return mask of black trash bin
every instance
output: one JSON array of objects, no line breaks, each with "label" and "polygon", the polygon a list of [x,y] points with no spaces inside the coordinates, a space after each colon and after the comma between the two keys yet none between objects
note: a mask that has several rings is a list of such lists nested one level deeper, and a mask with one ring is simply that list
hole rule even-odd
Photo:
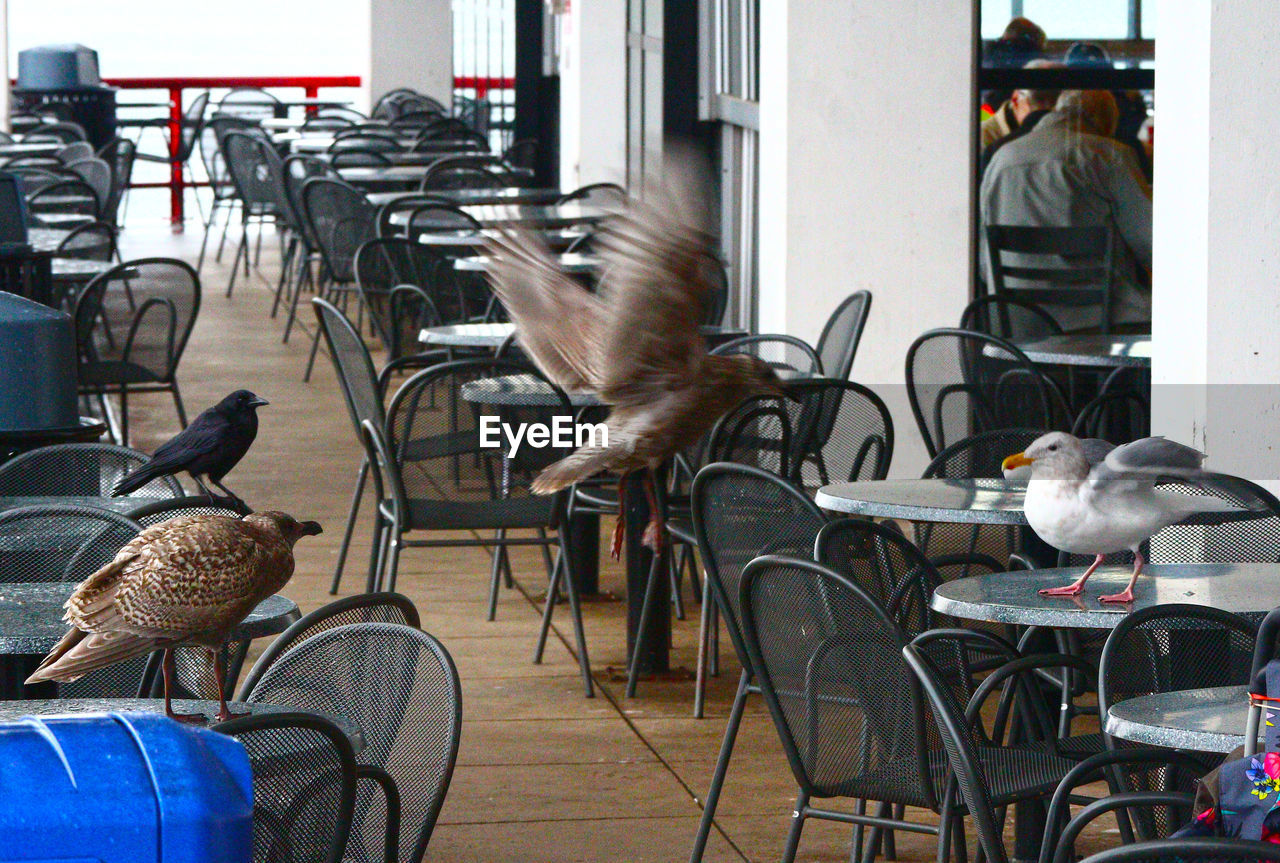
[{"label": "black trash bin", "polygon": [[19,52],[17,81],[13,91],[14,113],[35,113],[42,109],[54,108],[60,119],[70,120],[82,126],[95,149],[100,148],[116,136],[116,89],[101,85],[97,52],[81,44],[40,46]]}]

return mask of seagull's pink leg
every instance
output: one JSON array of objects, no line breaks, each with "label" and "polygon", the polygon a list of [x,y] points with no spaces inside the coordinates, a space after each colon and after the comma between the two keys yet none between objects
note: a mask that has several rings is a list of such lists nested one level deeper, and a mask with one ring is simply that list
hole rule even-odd
[{"label": "seagull's pink leg", "polygon": [[1038,594],[1046,596],[1075,596],[1081,593],[1087,581],[1104,560],[1104,555],[1097,554],[1094,561],[1078,579],[1069,585],[1061,587],[1041,589]]},{"label": "seagull's pink leg", "polygon": [[209,650],[217,685],[219,700],[219,710],[217,716],[218,722],[224,722],[250,714],[247,712],[232,712],[227,703],[224,688],[224,681],[225,671],[222,661],[222,649]]},{"label": "seagull's pink leg", "polygon": [[1117,594],[1100,596],[1098,601],[1106,603],[1130,603],[1134,601],[1135,597],[1133,591],[1137,579],[1141,573],[1145,560],[1140,552],[1135,552],[1135,563],[1133,572],[1130,580],[1124,591]]},{"label": "seagull's pink leg", "polygon": [[656,554],[661,551],[664,538],[665,528],[663,514],[659,506],[655,483],[655,475],[652,469],[646,471],[644,485],[645,491],[650,513],[650,518],[641,542]]},{"label": "seagull's pink leg", "polygon": [[629,473],[623,473],[619,479],[617,488],[618,506],[618,514],[612,538],[611,554],[614,560],[619,560],[622,552],[625,530],[626,508],[626,483]]},{"label": "seagull's pink leg", "polygon": [[172,649],[165,649],[163,654],[162,663],[165,715],[181,723],[190,724],[206,724],[206,717],[201,713],[189,714],[178,714],[173,711],[171,701],[171,689],[174,659]]}]

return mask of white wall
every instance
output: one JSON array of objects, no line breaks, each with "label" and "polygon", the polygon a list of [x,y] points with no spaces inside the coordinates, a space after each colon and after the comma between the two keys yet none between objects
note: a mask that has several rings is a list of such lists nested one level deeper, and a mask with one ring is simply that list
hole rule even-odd
[{"label": "white wall", "polygon": [[571,12],[558,16],[561,29],[560,75],[561,185],[566,190],[594,182],[625,183],[626,153],[626,0],[589,0],[571,4]]},{"label": "white wall", "polygon": [[399,87],[410,87],[434,98],[447,106],[451,104],[453,71],[452,12],[450,0],[370,0],[370,33],[367,43],[370,48],[369,91],[374,100],[383,93]]},{"label": "white wall", "polygon": [[927,461],[905,398],[903,364],[909,343],[926,328],[955,325],[969,296],[972,116],[972,6],[967,3],[942,4],[928,0],[825,2],[778,0],[761,4],[760,326],[763,331],[780,331],[814,341],[831,310],[850,292],[868,288],[875,297],[852,377],[878,390],[893,410],[897,439],[894,475],[919,475]]},{"label": "white wall", "polygon": [[1269,0],[1183,0],[1177,16],[1163,16],[1157,50],[1160,92],[1155,167],[1158,182],[1154,205],[1153,316],[1153,432],[1204,448],[1212,467],[1274,484],[1280,477],[1280,214],[1280,116],[1258,108],[1257,95],[1280,89],[1280,60],[1275,51],[1274,3]]}]

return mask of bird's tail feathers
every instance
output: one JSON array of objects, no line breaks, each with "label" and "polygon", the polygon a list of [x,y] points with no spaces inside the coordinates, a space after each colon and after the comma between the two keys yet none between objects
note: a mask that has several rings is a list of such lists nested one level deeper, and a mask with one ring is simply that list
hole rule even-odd
[{"label": "bird's tail feathers", "polygon": [[137,490],[158,476],[150,462],[125,475],[113,486],[112,496],[121,496]]},{"label": "bird's tail feathers", "polygon": [[552,464],[540,472],[532,484],[531,489],[535,494],[545,495],[552,494],[608,468],[618,454],[614,448],[588,447],[576,451],[572,454]]},{"label": "bird's tail feathers", "polygon": [[87,633],[74,627],[60,641],[25,682],[31,684],[46,681],[72,682],[89,672],[148,653],[158,645],[157,638],[118,631],[99,633]]}]

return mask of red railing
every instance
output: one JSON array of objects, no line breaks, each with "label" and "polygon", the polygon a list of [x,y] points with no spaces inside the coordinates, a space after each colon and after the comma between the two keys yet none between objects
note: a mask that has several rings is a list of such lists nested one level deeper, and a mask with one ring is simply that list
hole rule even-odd
[{"label": "red railing", "polygon": [[454,76],[453,81],[453,89],[474,89],[476,93],[476,99],[484,99],[490,89],[515,89],[515,77],[509,77]]},{"label": "red railing", "polygon": [[125,90],[167,90],[169,97],[169,121],[170,173],[168,182],[134,183],[133,187],[166,187],[170,188],[171,222],[177,229],[182,226],[184,218],[184,194],[188,185],[183,176],[182,165],[177,159],[180,146],[183,111],[183,90],[188,89],[211,89],[241,87],[277,88],[289,87],[302,89],[306,98],[317,98],[321,88],[348,88],[361,86],[360,76],[246,76],[242,77],[182,77],[116,78],[104,79],[104,83]]}]

